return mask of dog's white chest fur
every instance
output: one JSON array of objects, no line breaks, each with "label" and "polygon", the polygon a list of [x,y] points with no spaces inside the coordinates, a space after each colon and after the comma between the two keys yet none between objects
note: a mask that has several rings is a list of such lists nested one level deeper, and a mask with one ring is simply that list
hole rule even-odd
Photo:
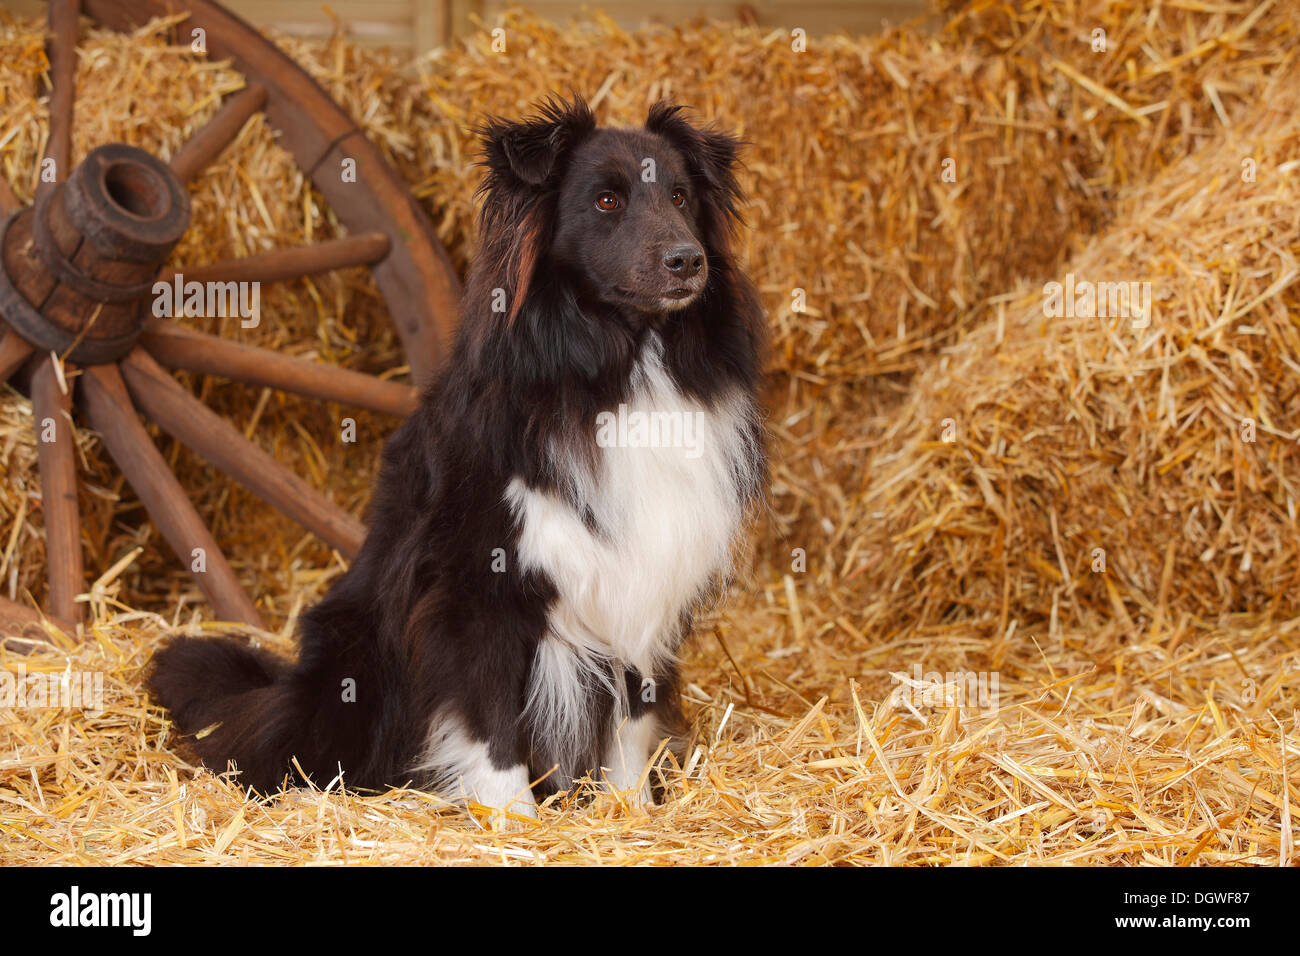
[{"label": "dog's white chest fur", "polygon": [[569,462],[556,462],[561,484],[572,489],[572,500],[588,507],[595,521],[588,524],[565,496],[527,488],[519,478],[511,482],[506,495],[519,523],[518,557],[524,568],[542,571],[555,583],[560,595],[550,611],[550,634],[560,645],[539,650],[539,669],[545,670],[548,655],[560,657],[598,655],[650,673],[656,661],[672,655],[679,636],[682,616],[726,569],[744,508],[739,482],[754,460],[749,426],[750,405],[740,394],[710,410],[681,394],[663,367],[659,337],[651,335],[633,373],[628,403],[598,424],[596,469]]}]

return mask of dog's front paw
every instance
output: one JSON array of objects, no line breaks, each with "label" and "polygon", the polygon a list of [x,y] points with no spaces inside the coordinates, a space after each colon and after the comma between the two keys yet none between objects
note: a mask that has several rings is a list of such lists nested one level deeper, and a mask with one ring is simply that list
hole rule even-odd
[{"label": "dog's front paw", "polygon": [[479,804],[470,804],[470,810],[474,815],[486,828],[496,832],[520,832],[529,829],[538,819],[538,810],[535,802],[525,802],[515,801],[507,807],[489,807]]}]

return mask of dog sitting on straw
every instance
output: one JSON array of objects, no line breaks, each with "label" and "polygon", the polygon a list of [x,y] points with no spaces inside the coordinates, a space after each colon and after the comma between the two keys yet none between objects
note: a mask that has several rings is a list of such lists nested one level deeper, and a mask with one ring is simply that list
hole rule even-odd
[{"label": "dog sitting on straw", "polygon": [[730,231],[737,221],[736,139],[689,123],[675,105],[655,105],[642,129],[600,129],[584,101],[545,103],[536,117],[521,122],[489,121],[482,128],[486,151],[479,253],[472,269],[453,355],[416,412],[388,442],[363,550],[350,570],[303,620],[299,661],[291,665],[232,638],[175,640],[156,656],[149,684],[205,765],[222,772],[232,765],[257,790],[336,779],[364,789],[412,783],[499,810],[535,817],[537,799],[587,775],[639,802],[650,799],[649,766],[678,715],[676,653],[689,632],[691,614],[723,578],[748,505],[760,495],[766,469],[756,400],[763,321],[756,294],[731,257]]}]

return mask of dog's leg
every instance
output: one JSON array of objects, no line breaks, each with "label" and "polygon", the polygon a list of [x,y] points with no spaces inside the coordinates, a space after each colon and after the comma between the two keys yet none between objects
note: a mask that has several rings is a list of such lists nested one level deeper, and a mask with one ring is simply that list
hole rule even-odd
[{"label": "dog's leg", "polygon": [[659,722],[653,709],[649,709],[636,716],[625,717],[613,731],[603,763],[606,773],[606,781],[610,789],[622,793],[633,806],[649,806],[652,802],[651,790],[648,773],[642,786],[637,785],[659,741]]},{"label": "dog's leg", "polygon": [[493,810],[533,818],[537,817],[536,801],[529,785],[530,779],[527,765],[512,753],[503,760],[500,753],[486,741],[475,737],[458,716],[445,715],[435,719],[421,768],[432,772],[432,787],[449,799],[470,801]]},{"label": "dog's leg", "polygon": [[463,755],[459,777],[461,795],[485,807],[535,819],[538,815],[536,802],[531,790],[528,768],[523,762],[501,767],[493,758],[487,745],[475,742]]}]

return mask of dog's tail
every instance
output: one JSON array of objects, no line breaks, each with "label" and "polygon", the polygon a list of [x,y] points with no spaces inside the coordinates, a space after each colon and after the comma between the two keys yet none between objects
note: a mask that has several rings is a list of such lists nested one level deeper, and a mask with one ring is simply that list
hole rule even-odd
[{"label": "dog's tail", "polygon": [[212,770],[224,773],[232,763],[240,772],[239,783],[265,793],[275,792],[288,776],[294,778],[291,762],[298,743],[304,743],[310,716],[294,686],[291,666],[273,655],[228,637],[199,639],[183,637],[173,641],[156,654],[146,685],[154,700],[167,708],[190,749]]}]

